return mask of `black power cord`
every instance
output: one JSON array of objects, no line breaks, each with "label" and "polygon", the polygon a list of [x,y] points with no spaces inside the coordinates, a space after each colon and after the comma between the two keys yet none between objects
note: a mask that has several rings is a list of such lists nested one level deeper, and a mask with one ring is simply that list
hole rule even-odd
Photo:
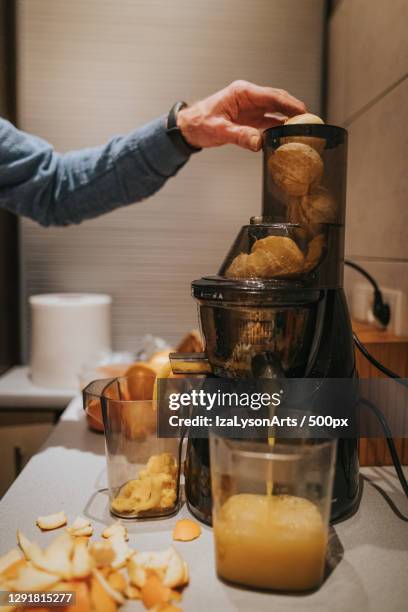
[{"label": "black power cord", "polygon": [[[390,318],[390,309],[389,304],[385,303],[380,289],[374,278],[363,268],[354,262],[349,260],[344,260],[345,264],[358,272],[368,280],[373,287],[374,291],[373,315],[385,328],[389,324]],[[371,402],[365,399],[359,400],[370,408],[379,421],[385,433],[388,447],[399,480],[404,493],[408,498],[408,483],[404,475],[402,467],[389,426],[382,412]],[[354,332],[353,335],[354,343],[366,359],[380,371],[403,386],[408,387],[408,381],[402,378],[397,374],[385,366],[369,353],[367,349]]]},{"label": "black power cord", "polygon": [[[385,417],[379,408],[369,401],[361,397],[361,402],[370,408],[379,421],[385,433],[387,443],[394,466],[396,472],[402,488],[406,496],[408,497],[408,483],[404,475],[402,467],[389,426]],[[408,388],[408,381],[389,369],[372,356],[364,345],[359,339],[355,333],[353,333],[353,337],[355,344],[365,358],[384,374],[404,386]]]},{"label": "black power cord", "polygon": [[357,333],[353,333],[353,337],[355,345],[368,361],[384,374],[388,377],[390,377],[403,386],[408,387],[408,381],[397,374],[385,366],[374,357],[369,352],[365,346],[360,340],[356,334]]},{"label": "black power cord", "polygon": [[354,262],[350,260],[345,260],[344,264],[350,267],[358,272],[367,279],[372,286],[374,290],[374,294],[373,313],[375,318],[379,321],[382,326],[387,327],[389,323],[391,313],[389,304],[385,303],[383,297],[382,293],[377,283],[373,277],[363,268]]},{"label": "black power cord", "polygon": [[377,418],[381,425],[386,435],[386,440],[390,453],[399,481],[404,492],[408,499],[408,482],[405,477],[402,467],[389,426],[381,410],[377,408],[377,406],[368,400],[361,398],[360,402],[370,408]]}]

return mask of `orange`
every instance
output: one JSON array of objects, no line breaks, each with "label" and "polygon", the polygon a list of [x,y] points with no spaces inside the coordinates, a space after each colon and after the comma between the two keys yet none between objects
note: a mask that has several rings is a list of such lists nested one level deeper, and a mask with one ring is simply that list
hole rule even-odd
[{"label": "orange", "polygon": [[156,372],[154,368],[148,364],[143,362],[135,362],[128,367],[124,374],[126,377],[141,376],[141,375],[148,376],[156,376]]},{"label": "orange", "polygon": [[129,367],[126,372],[125,375],[127,379],[127,389],[130,401],[151,400],[153,396],[153,389],[156,377],[156,371],[150,366],[142,362],[136,362]]}]

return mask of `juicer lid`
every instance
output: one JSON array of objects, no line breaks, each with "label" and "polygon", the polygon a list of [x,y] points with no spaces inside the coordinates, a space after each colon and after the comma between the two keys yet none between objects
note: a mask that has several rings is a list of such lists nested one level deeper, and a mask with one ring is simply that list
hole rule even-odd
[{"label": "juicer lid", "polygon": [[192,294],[197,300],[223,302],[237,302],[243,305],[263,305],[274,304],[283,306],[310,303],[318,300],[321,292],[312,286],[308,286],[304,281],[295,279],[232,279],[217,275],[203,277],[192,282]]}]

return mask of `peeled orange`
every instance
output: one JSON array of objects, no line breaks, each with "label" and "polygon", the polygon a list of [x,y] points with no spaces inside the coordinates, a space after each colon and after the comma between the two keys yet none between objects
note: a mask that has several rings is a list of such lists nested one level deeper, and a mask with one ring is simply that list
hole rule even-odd
[{"label": "peeled orange", "polygon": [[153,399],[153,389],[156,377],[156,372],[152,367],[145,363],[141,362],[136,362],[127,369],[125,375],[127,379],[127,390],[130,401],[147,400]]}]

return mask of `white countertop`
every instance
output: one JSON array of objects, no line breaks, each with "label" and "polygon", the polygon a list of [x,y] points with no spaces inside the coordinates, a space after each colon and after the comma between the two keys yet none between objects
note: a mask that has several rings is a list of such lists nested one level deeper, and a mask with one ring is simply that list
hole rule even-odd
[{"label": "white countertop", "polygon": [[77,390],[67,389],[50,389],[37,386],[32,383],[30,373],[30,368],[27,366],[16,366],[5,372],[0,378],[0,408],[4,409],[23,408],[33,408],[49,409],[53,410],[58,409],[64,409],[72,399],[78,392]]},{"label": "white countertop", "polygon": [[[344,548],[344,556],[318,591],[307,595],[292,596],[257,592],[228,586],[216,578],[214,567],[212,530],[204,525],[202,536],[191,543],[173,543],[190,565],[191,583],[184,592],[181,604],[184,611],[205,612],[211,611],[326,612],[344,612],[350,610],[357,612],[401,612],[407,608],[408,596],[408,500],[404,497],[393,468],[363,468],[364,486],[360,508],[352,518],[335,526],[334,540],[338,538],[337,545]],[[103,436],[91,432],[87,429],[80,398],[76,398],[64,413],[61,420],[40,452],[32,458],[0,503],[0,517],[1,531],[0,554],[15,546],[15,533],[18,526],[27,536],[43,543],[56,534],[41,534],[35,524],[35,517],[64,509],[71,522],[79,513],[88,516],[94,524],[94,536],[98,538],[104,526],[111,523],[106,492],[106,475]],[[177,517],[151,522],[127,522],[130,536],[130,546],[142,550],[165,548],[172,544],[171,531],[178,517],[189,515],[185,505]],[[144,610],[141,602],[128,602],[123,610]]]}]

